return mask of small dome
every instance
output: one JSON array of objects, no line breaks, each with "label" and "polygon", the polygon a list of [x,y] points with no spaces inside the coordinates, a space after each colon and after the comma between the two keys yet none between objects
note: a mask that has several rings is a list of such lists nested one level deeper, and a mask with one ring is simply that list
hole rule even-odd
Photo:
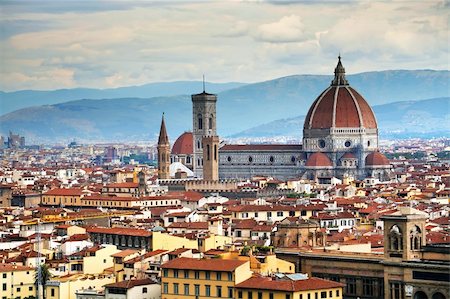
[{"label": "small dome", "polygon": [[332,167],[333,165],[331,161],[328,157],[328,156],[323,153],[319,152],[315,152],[317,153],[313,153],[308,159],[305,165],[307,167]]},{"label": "small dome", "polygon": [[357,159],[355,155],[352,153],[348,152],[344,154],[341,158],[342,159]]},{"label": "small dome", "polygon": [[379,152],[373,152],[366,156],[365,160],[365,164],[368,166],[383,166],[390,165],[390,163],[388,159],[382,154]]},{"label": "small dome", "polygon": [[178,138],[175,142],[173,146],[171,154],[175,155],[192,155],[193,153],[193,136],[192,132],[186,132],[181,135]]}]

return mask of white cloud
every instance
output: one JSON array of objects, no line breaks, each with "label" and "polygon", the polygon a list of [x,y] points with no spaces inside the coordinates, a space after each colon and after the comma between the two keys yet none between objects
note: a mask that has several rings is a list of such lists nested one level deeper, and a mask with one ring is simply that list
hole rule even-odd
[{"label": "white cloud", "polygon": [[302,41],[306,39],[305,32],[305,27],[299,15],[290,15],[282,17],[279,21],[271,23],[265,24],[260,25],[255,35],[255,38],[260,41],[276,43],[291,42],[295,42]]},{"label": "white cloud", "polygon": [[[6,26],[8,34],[0,42],[0,90],[12,90],[29,88],[40,89],[80,86],[103,88],[162,81],[199,79],[206,72],[208,80],[222,82],[235,81],[254,82],[297,73],[330,74],[334,67],[337,54],[341,50],[348,73],[387,69],[448,68],[448,7],[441,1],[426,1],[374,2],[358,1],[342,3],[326,2],[293,2],[288,5],[245,1],[241,2],[172,2],[164,4],[122,5],[113,10],[83,10],[81,6],[64,12],[64,6],[58,7],[58,14],[31,7],[21,10],[8,9]],[[39,29],[30,26],[39,20]],[[17,8],[27,4],[18,1]]]}]

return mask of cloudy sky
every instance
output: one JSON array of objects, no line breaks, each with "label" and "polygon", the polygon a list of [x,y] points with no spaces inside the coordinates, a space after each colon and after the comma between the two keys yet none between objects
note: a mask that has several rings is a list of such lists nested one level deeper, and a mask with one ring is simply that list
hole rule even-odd
[{"label": "cloudy sky", "polygon": [[449,69],[449,17],[450,7],[448,1],[276,1],[158,1],[90,1],[1,1],[0,6],[0,89],[6,91],[25,89],[53,89],[79,87],[107,88],[142,84],[160,81],[199,80],[205,73],[208,81],[221,82],[255,82],[295,74],[332,74],[339,51],[348,73],[392,69]]}]

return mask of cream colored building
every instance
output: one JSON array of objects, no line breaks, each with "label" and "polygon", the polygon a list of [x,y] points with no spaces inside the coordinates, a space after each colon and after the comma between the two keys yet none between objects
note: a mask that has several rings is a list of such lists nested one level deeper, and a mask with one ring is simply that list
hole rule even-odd
[{"label": "cream colored building", "polygon": [[2,263],[0,266],[0,298],[25,298],[31,296],[36,296],[35,277],[35,269],[28,267]]},{"label": "cream colored building", "polygon": [[104,285],[115,282],[115,278],[114,275],[93,275],[76,274],[57,278],[53,278],[52,280],[48,281],[45,287],[46,299],[76,299],[76,291],[84,289],[103,290]]}]

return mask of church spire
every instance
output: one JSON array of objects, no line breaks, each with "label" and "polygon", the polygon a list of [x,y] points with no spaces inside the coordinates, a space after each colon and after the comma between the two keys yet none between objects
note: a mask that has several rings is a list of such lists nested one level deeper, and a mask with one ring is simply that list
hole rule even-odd
[{"label": "church spire", "polygon": [[164,117],[164,113],[163,112],[162,118],[160,130],[158,142],[158,144],[169,144],[169,142],[166,128],[165,123]]},{"label": "church spire", "polygon": [[348,82],[345,77],[345,69],[342,64],[341,61],[341,57],[339,53],[338,59],[338,63],[336,67],[334,72],[335,74],[335,76],[331,84],[333,86],[348,85]]}]

